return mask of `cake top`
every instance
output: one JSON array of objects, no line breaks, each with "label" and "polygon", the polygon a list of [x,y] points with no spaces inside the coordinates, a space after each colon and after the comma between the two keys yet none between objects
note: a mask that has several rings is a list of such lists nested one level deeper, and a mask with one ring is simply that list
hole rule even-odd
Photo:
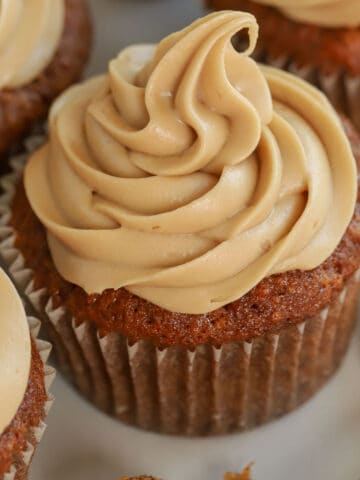
[{"label": "cake top", "polygon": [[0,269],[0,295],[1,299],[0,306],[0,397],[1,401],[0,416],[0,436],[10,424],[23,400],[27,385],[29,376],[31,357],[31,348],[29,328],[26,316],[22,302],[14,286],[4,272]]},{"label": "cake top", "polygon": [[[156,46],[144,45],[129,47],[110,63],[108,74],[91,80],[69,90],[55,103],[50,116],[50,140],[30,160],[25,171],[25,188],[33,210],[48,231],[48,241],[54,264],[62,277],[91,293],[100,293],[107,289],[124,287],[133,293],[172,312],[199,314],[210,312],[240,298],[267,276],[295,269],[311,270],[328,258],[339,243],[353,215],[357,190],[355,161],[338,116],[322,93],[296,77],[276,69],[258,66],[250,57],[257,41],[258,27],[253,15],[235,11],[223,11],[201,18],[183,30],[167,37]],[[241,54],[232,47],[232,36],[243,30],[249,33],[249,47]]]},{"label": "cake top", "polygon": [[0,88],[16,88],[26,85],[36,78],[46,67],[50,62],[56,51],[63,31],[65,16],[64,0],[1,0],[0,11]]},{"label": "cake top", "polygon": [[282,11],[285,15],[294,20],[302,22],[315,24],[320,26],[337,28],[346,27],[356,27],[360,25],[360,4],[359,0],[255,0],[256,2],[276,7]]}]

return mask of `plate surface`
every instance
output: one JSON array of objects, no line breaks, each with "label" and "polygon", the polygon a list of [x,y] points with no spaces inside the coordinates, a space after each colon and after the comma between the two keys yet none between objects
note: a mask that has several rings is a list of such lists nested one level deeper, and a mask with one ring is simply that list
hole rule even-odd
[{"label": "plate surface", "polygon": [[[222,473],[227,470],[239,471],[249,462],[255,461],[253,472],[255,480],[360,480],[360,330],[359,326],[354,337],[351,348],[341,369],[317,396],[300,409],[284,418],[249,433],[206,439],[187,439],[146,433],[123,425],[99,412],[77,395],[59,376],[53,389],[56,401],[48,419],[48,428],[32,467],[32,480],[118,480],[121,475],[151,473],[167,480],[220,480]],[[121,48],[133,43],[156,42],[165,35],[187,24],[202,13],[200,0],[92,0],[97,26],[97,42],[88,75],[105,71],[108,62]]]}]

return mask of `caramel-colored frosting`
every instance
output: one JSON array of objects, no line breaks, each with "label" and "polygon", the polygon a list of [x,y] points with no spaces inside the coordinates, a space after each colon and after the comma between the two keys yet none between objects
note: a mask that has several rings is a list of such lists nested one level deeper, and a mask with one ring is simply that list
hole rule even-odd
[{"label": "caramel-colored frosting", "polygon": [[285,15],[294,20],[306,23],[316,24],[320,26],[337,28],[344,27],[356,27],[360,25],[360,0],[255,0],[256,2],[276,7],[282,11]]},{"label": "caramel-colored frosting", "polygon": [[[215,13],[197,21],[187,28],[166,38],[157,46],[140,46],[127,48],[110,64],[109,73],[71,89],[55,103],[50,117],[50,141],[32,157],[25,171],[25,187],[33,209],[47,230],[49,245],[56,268],[65,279],[84,288],[89,293],[124,287],[135,294],[168,310],[189,313],[206,313],[238,299],[268,275],[295,269],[309,270],[317,266],[333,253],[353,215],[356,193],[356,171],[354,158],[335,111],[319,91],[295,77],[276,69],[260,67],[249,57],[257,42],[257,23],[251,14],[228,11]],[[249,48],[243,53],[236,52],[231,43],[231,37],[243,28],[249,32]]]},{"label": "caramel-colored frosting", "polygon": [[15,288],[9,279],[1,269],[0,272],[0,295],[1,299],[0,304],[0,436],[10,424],[23,400],[27,385],[29,376],[31,357],[31,347],[29,329],[25,312],[20,298]]},{"label": "caramel-colored frosting", "polygon": [[47,67],[55,53],[59,43],[63,29],[65,16],[64,0],[2,0],[0,4],[0,88],[16,88],[28,84],[33,80]]}]

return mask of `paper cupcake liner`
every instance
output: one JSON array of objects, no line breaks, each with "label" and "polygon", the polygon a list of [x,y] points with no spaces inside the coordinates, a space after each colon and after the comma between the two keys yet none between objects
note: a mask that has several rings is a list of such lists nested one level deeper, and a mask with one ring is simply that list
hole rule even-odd
[{"label": "paper cupcake liner", "polygon": [[31,335],[35,341],[36,347],[39,353],[44,366],[44,374],[45,372],[44,382],[47,398],[44,407],[44,415],[38,426],[28,431],[26,436],[27,444],[27,449],[19,453],[19,454],[7,473],[0,477],[1,480],[26,480],[28,477],[28,472],[32,458],[36,448],[40,441],[46,428],[45,419],[54,400],[53,396],[50,392],[50,388],[55,378],[55,370],[47,364],[47,361],[52,347],[48,342],[38,339],[38,335],[41,325],[41,321],[34,317],[28,316],[28,319]]},{"label": "paper cupcake liner", "polygon": [[219,434],[251,428],[291,411],[311,397],[336,370],[346,351],[354,323],[360,277],[360,271],[351,277],[334,302],[318,314],[297,325],[282,328],[278,334],[271,334],[256,338],[251,341],[225,344],[219,348],[203,344],[192,350],[179,346],[160,350],[150,341],[140,341],[130,346],[126,337],[119,332],[100,337],[95,325],[90,321],[79,324],[65,307],[54,308],[52,298],[45,288],[34,290],[33,273],[27,266],[22,254],[15,247],[15,233],[8,223],[11,215],[10,206],[22,165],[22,158],[17,158],[12,163],[15,171],[3,181],[4,193],[0,199],[0,254],[19,289],[23,292],[43,322],[44,327],[53,345],[59,367],[85,397],[101,409],[123,421],[145,429],[174,434],[195,435]]},{"label": "paper cupcake liner", "polygon": [[360,130],[360,77],[352,76],[342,70],[329,74],[323,74],[316,65],[311,65],[299,67],[294,60],[286,56],[281,56],[275,57],[264,50],[258,49],[254,56],[257,61],[285,70],[295,75],[312,84],[324,92],[330,101],[337,110],[343,112],[347,117],[351,119],[354,125]]}]

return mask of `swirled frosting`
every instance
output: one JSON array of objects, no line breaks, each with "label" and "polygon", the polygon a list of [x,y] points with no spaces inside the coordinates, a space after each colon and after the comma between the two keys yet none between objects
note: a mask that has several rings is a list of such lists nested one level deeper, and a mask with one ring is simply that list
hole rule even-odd
[{"label": "swirled frosting", "polygon": [[1,0],[0,5],[0,88],[16,88],[27,84],[36,78],[46,67],[50,62],[58,46],[63,29],[65,14],[64,0]]},{"label": "swirled frosting", "polygon": [[23,400],[27,385],[29,376],[31,355],[31,349],[29,329],[24,308],[15,288],[9,279],[1,269],[0,272],[0,294],[1,298],[0,307],[0,397],[1,401],[0,416],[0,436],[13,419],[19,407]]},{"label": "swirled frosting", "polygon": [[[266,276],[294,269],[311,270],[331,255],[341,239],[353,215],[356,193],[356,168],[349,144],[334,110],[319,91],[295,77],[276,69],[260,67],[249,57],[257,40],[257,25],[253,15],[228,11],[211,14],[163,40],[158,46],[140,46],[127,48],[110,65],[108,74],[72,88],[55,103],[50,118],[50,141],[32,157],[25,170],[25,188],[33,209],[47,230],[49,245],[56,268],[65,279],[84,288],[89,293],[124,287],[135,294],[171,311],[190,313],[209,312],[243,296]],[[243,53],[235,52],[231,42],[232,36],[243,28],[249,32],[249,48]]]},{"label": "swirled frosting", "polygon": [[337,28],[342,27],[356,27],[360,25],[360,4],[359,0],[255,0],[256,2],[276,7],[282,11],[285,15],[294,20],[302,22],[315,24],[321,26]]}]

